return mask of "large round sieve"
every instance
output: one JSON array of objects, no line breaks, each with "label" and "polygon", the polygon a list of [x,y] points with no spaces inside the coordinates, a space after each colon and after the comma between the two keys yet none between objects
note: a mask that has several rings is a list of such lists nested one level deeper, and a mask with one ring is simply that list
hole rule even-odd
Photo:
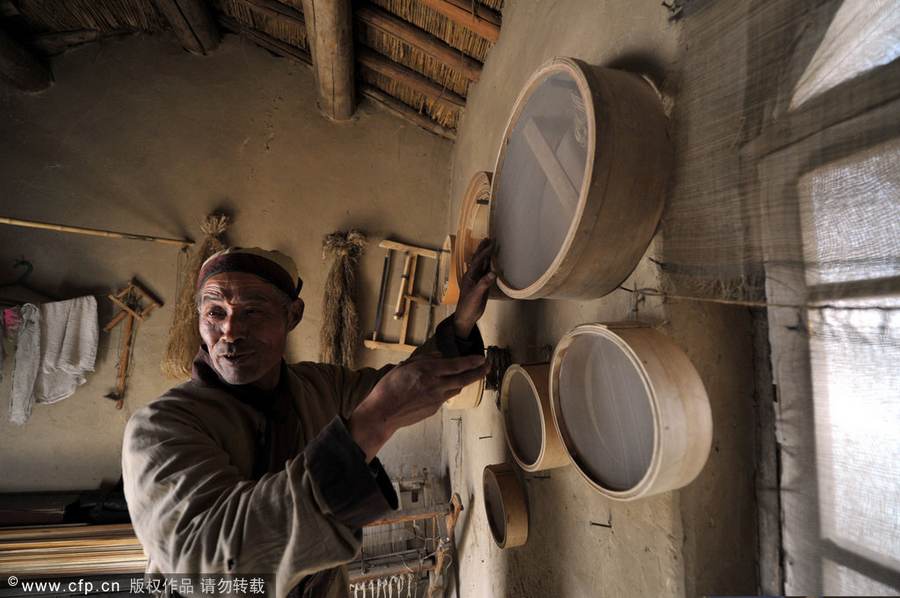
[{"label": "large round sieve", "polygon": [[489,230],[499,249],[494,258],[498,289],[513,299],[563,298],[596,299],[614,290],[632,272],[647,249],[659,222],[673,159],[666,118],[658,93],[647,81],[631,73],[590,65],[572,58],[555,58],[536,71],[524,86],[515,103],[497,155],[491,189]]},{"label": "large round sieve", "polygon": [[559,63],[547,68],[532,80],[518,103],[518,113],[507,134],[502,164],[498,161],[494,184],[494,201],[491,230],[500,247],[496,262],[504,283],[515,289],[524,289],[534,284],[549,270],[563,252],[569,232],[579,213],[579,206],[586,172],[589,168],[588,148],[593,146],[594,129],[589,127],[587,111],[592,109],[589,90],[580,73],[569,64]]},{"label": "large round sieve", "polygon": [[699,474],[708,457],[712,436],[712,421],[708,398],[697,371],[684,352],[666,336],[649,326],[632,322],[605,325],[589,324],[578,326],[563,337],[554,351],[549,375],[552,414],[563,443],[577,469],[594,488],[609,497],[619,500],[631,500],[683,487]]},{"label": "large round sieve", "polygon": [[600,334],[581,334],[575,336],[561,356],[557,382],[559,419],[564,428],[567,442],[580,467],[602,486],[614,491],[625,491],[634,487],[645,477],[651,462],[654,446],[654,418],[648,385],[639,364],[625,347],[608,336]]}]

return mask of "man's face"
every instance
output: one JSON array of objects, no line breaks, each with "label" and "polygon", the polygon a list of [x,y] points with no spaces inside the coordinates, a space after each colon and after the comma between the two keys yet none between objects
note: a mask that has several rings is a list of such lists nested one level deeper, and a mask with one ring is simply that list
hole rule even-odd
[{"label": "man's face", "polygon": [[287,302],[286,296],[270,283],[250,273],[233,272],[213,275],[202,286],[199,310],[199,326],[200,334],[209,351],[213,368],[226,383],[238,385],[255,383],[264,387],[273,387],[278,375],[288,332],[299,322],[302,315],[302,301]]}]

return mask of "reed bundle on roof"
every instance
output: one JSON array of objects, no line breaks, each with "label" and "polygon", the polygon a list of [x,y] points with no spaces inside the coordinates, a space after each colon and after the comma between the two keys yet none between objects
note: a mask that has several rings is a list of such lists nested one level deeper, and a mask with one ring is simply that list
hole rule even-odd
[{"label": "reed bundle on roof", "polygon": [[[282,16],[275,16],[262,10],[245,0],[215,0],[214,5],[221,12],[247,27],[264,33],[279,40],[308,52],[309,47],[306,28],[304,23]],[[302,8],[289,2],[280,3],[298,10]]]},{"label": "reed bundle on roof", "polygon": [[147,0],[29,0],[16,3],[18,10],[34,31],[41,33],[92,29],[104,32],[128,30],[149,31],[161,31],[167,28],[167,22],[157,9],[154,3]]},{"label": "reed bundle on roof", "polygon": [[481,62],[485,61],[488,52],[493,44],[466,28],[454,23],[444,16],[425,6],[418,0],[372,0],[374,4],[419,27]]},{"label": "reed bundle on roof", "polygon": [[357,40],[361,43],[388,57],[393,61],[408,67],[464,97],[467,95],[469,81],[465,76],[424,52],[395,37],[363,23],[357,23]]},{"label": "reed bundle on roof", "polygon": [[404,84],[367,69],[361,69],[361,76],[364,81],[376,87],[389,95],[393,96],[422,114],[426,114],[442,126],[451,129],[456,129],[461,115],[461,109],[457,107],[451,107],[442,102],[436,101],[422,94],[411,89]]}]

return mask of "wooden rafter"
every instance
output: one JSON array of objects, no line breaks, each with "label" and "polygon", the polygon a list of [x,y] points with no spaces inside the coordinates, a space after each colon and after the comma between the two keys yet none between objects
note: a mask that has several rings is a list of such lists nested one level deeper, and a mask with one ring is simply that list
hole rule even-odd
[{"label": "wooden rafter", "polygon": [[295,8],[286,5],[276,0],[237,0],[240,2],[252,6],[260,12],[271,18],[285,20],[295,25],[305,27],[305,22],[303,13]]},{"label": "wooden rafter", "polygon": [[456,24],[466,28],[483,38],[491,42],[495,42],[499,39],[501,20],[499,14],[485,7],[478,6],[476,2],[470,2],[466,0],[422,0],[424,5],[441,14]]},{"label": "wooden rafter", "polygon": [[155,0],[156,6],[165,17],[171,26],[182,45],[188,51],[196,54],[205,55],[213,51],[218,45],[220,38],[218,28],[204,0]]},{"label": "wooden rafter", "polygon": [[433,100],[454,108],[465,108],[466,99],[462,97],[409,68],[394,62],[380,54],[363,47],[358,53],[358,61],[362,66],[383,76],[405,85],[411,89],[428,97]]},{"label": "wooden rafter", "polygon": [[308,66],[312,66],[312,60],[309,53],[297,47],[277,39],[263,32],[258,31],[243,25],[234,19],[225,15],[219,15],[218,19],[221,26],[225,29],[246,37],[260,46],[278,55],[295,60]]},{"label": "wooden rafter", "polygon": [[433,35],[373,5],[358,7],[355,12],[356,20],[394,37],[418,49],[462,74],[471,81],[475,81],[479,79],[482,68],[481,63],[469,57]]},{"label": "wooden rafter", "polygon": [[443,126],[427,116],[418,112],[404,103],[378,89],[372,85],[362,84],[361,93],[368,98],[382,105],[397,116],[415,125],[439,136],[452,141],[456,139],[456,135],[454,131]]}]

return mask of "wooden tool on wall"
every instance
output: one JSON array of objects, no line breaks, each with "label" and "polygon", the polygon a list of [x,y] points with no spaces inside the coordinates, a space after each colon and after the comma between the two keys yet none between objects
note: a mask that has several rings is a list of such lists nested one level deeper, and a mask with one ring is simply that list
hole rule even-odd
[{"label": "wooden tool on wall", "polygon": [[116,409],[122,409],[126,384],[136,327],[136,321],[144,321],[154,309],[163,305],[160,301],[140,285],[136,280],[132,279],[129,284],[115,294],[108,294],[108,298],[121,309],[104,327],[104,331],[108,332],[121,323],[123,327],[122,331],[115,391],[105,397],[116,401]]},{"label": "wooden tool on wall", "polygon": [[[415,280],[419,257],[435,259],[437,269],[438,251],[389,240],[384,240],[378,246],[387,250],[382,277],[374,331],[371,338],[364,341],[365,347],[371,349],[386,349],[411,353],[418,347],[408,341],[409,326],[412,304],[426,305],[430,316],[434,298],[429,299],[415,294]],[[401,252],[404,257],[403,267],[399,289],[393,311],[393,318],[402,322],[398,342],[387,342],[380,339],[381,334],[382,314],[385,304],[391,260],[393,251]]]}]

